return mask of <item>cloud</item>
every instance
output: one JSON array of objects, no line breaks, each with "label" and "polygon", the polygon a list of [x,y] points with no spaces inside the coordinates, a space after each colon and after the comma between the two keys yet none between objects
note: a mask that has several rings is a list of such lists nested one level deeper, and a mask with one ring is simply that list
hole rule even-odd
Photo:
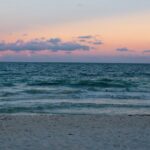
[{"label": "cloud", "polygon": [[130,50],[128,48],[124,47],[122,48],[117,48],[116,50],[120,52],[128,52]]},{"label": "cloud", "polygon": [[29,34],[25,33],[21,35],[24,37],[29,36],[27,35]]},{"label": "cloud", "polygon": [[143,53],[150,53],[150,50],[144,50]]},{"label": "cloud", "polygon": [[57,44],[61,42],[61,39],[59,38],[52,38],[47,41],[50,42],[53,44]]},{"label": "cloud", "polygon": [[77,38],[82,39],[90,39],[94,37],[90,35],[83,35],[85,36],[80,36]]},{"label": "cloud", "polygon": [[98,45],[102,45],[104,43],[101,41],[97,40],[95,41],[91,44]]},{"label": "cloud", "polygon": [[102,41],[97,38],[97,36],[87,35],[83,35],[85,36],[78,36],[77,38],[79,41],[80,42],[86,43],[94,45],[101,45],[104,43]]},{"label": "cloud", "polygon": [[21,51],[25,50],[36,51],[46,50],[53,51],[68,51],[72,52],[70,51],[81,50],[90,50],[90,46],[88,46],[85,44],[81,44],[77,42],[68,41],[66,42],[61,42],[63,41],[59,38],[52,38],[47,40],[45,39],[36,39],[25,42],[21,40],[17,40],[16,42],[10,43],[0,42],[0,51],[10,50],[15,51]]}]

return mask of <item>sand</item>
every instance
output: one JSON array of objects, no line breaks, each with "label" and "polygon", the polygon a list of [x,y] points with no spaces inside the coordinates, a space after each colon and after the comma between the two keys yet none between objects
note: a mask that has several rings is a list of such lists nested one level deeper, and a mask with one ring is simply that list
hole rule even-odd
[{"label": "sand", "polygon": [[126,115],[118,115],[113,116],[101,115],[0,115],[0,150],[150,150],[150,116]]}]

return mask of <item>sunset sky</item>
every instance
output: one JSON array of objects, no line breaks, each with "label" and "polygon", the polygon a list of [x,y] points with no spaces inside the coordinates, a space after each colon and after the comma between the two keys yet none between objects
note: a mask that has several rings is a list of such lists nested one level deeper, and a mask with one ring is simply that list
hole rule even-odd
[{"label": "sunset sky", "polygon": [[33,61],[66,62],[121,62],[150,63],[150,0],[0,0],[0,61]]}]

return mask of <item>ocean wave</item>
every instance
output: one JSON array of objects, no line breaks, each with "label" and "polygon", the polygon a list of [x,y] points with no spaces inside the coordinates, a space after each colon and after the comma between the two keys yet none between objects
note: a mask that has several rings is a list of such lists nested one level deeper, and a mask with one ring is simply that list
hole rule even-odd
[{"label": "ocean wave", "polygon": [[83,108],[90,109],[105,109],[114,108],[118,108],[123,109],[121,108],[130,109],[140,109],[144,108],[149,109],[150,107],[150,105],[146,104],[102,104],[86,103],[74,103],[64,102],[60,102],[62,103],[57,103],[42,105],[43,104],[38,105],[18,106],[13,106],[1,107],[0,109],[0,113],[13,113],[24,112],[28,112],[33,113],[40,112],[40,113],[49,111],[65,109],[85,109]]},{"label": "ocean wave", "polygon": [[90,86],[95,87],[110,88],[112,87],[117,88],[126,88],[133,87],[136,85],[132,83],[127,81],[119,80],[115,80],[104,78],[106,79],[91,80],[82,80],[78,81],[75,85],[80,86]]},{"label": "ocean wave", "polygon": [[51,92],[49,90],[41,89],[30,89],[26,90],[21,91],[28,94],[49,94]]},{"label": "ocean wave", "polygon": [[77,80],[73,79],[72,80],[70,79],[64,79],[66,80],[62,79],[56,80],[40,81],[33,81],[26,84],[29,86],[59,86],[57,85],[66,86],[74,86],[83,87],[81,86],[86,87],[84,86],[90,87],[94,87],[109,88],[113,87],[114,88],[123,88],[136,87],[136,83],[134,82],[129,81],[119,80],[104,78],[105,79],[100,79],[94,80],[88,79],[82,80],[84,79],[75,79]]},{"label": "ocean wave", "polygon": [[0,87],[11,87],[15,86],[15,84],[10,82],[1,82],[0,85]]},{"label": "ocean wave", "polygon": [[29,86],[47,86],[60,85],[64,85],[66,81],[67,80],[51,80],[49,81],[33,81],[26,84]]},{"label": "ocean wave", "polygon": [[10,97],[11,95],[11,97],[19,94],[19,92],[9,92],[5,91],[7,92],[0,92],[0,97]]}]

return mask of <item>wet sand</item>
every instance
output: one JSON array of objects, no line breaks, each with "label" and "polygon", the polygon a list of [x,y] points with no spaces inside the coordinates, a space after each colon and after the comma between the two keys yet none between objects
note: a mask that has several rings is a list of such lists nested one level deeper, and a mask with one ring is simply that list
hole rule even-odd
[{"label": "wet sand", "polygon": [[116,115],[112,116],[102,115],[0,115],[0,150],[150,150],[150,116],[142,115]]}]

